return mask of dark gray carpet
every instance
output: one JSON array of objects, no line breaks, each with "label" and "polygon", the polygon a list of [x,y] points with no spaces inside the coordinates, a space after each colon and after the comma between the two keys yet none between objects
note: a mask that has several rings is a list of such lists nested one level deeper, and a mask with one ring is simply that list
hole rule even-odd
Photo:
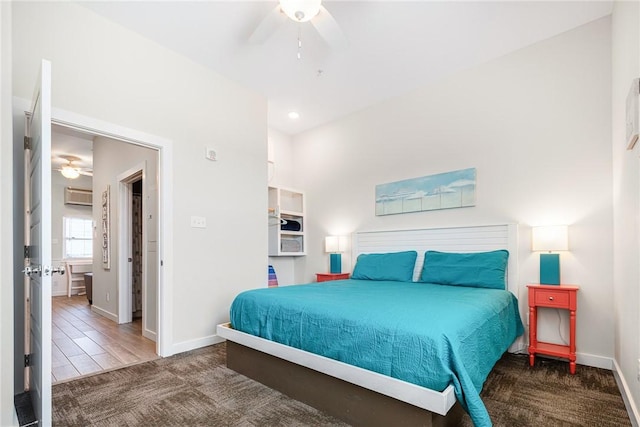
[{"label": "dark gray carpet", "polygon": [[[535,367],[529,367],[527,355],[505,354],[493,369],[484,385],[481,397],[485,404],[495,426],[561,426],[565,427],[592,426],[597,427],[632,426],[612,371],[578,365],[576,375],[569,374],[568,362],[537,357]],[[466,414],[462,425],[466,427],[473,426]]]},{"label": "dark gray carpet", "polygon": [[[341,421],[236,373],[225,367],[226,344],[218,344],[213,346],[134,366],[53,386],[53,424],[59,426],[347,426]],[[506,355],[498,363],[486,382],[482,395],[495,426],[620,426],[631,425],[611,371],[579,366],[576,376],[569,376],[567,362],[539,362],[535,368],[529,368],[525,356]],[[466,415],[461,426],[473,426]]]}]

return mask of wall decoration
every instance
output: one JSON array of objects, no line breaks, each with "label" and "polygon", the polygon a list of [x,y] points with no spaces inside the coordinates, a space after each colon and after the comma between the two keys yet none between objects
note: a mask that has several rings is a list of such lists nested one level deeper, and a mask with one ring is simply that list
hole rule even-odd
[{"label": "wall decoration", "polygon": [[432,175],[379,185],[376,186],[376,216],[414,212],[475,206],[476,168],[467,169]]},{"label": "wall decoration", "polygon": [[626,101],[626,138],[627,150],[633,149],[639,137],[640,131],[640,78],[636,78],[632,82]]},{"label": "wall decoration", "polygon": [[109,220],[110,212],[110,187],[108,184],[106,190],[102,194],[102,259],[103,267],[106,271],[110,269],[110,218]]}]

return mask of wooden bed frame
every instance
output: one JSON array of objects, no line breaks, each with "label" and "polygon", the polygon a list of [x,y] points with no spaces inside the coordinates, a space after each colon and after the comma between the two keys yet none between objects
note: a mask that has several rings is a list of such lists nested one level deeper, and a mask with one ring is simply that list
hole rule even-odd
[{"label": "wooden bed frame", "polygon": [[[353,425],[380,426],[396,425],[411,426],[457,426],[464,411],[456,400],[452,384],[442,392],[432,390],[344,363],[235,330],[228,324],[217,325],[217,334],[227,340],[227,366],[232,369],[294,398],[326,412]],[[456,252],[475,252],[506,249],[510,252],[507,276],[508,289],[518,297],[517,262],[517,224],[503,224],[502,225],[363,232],[354,233],[352,241],[353,261],[362,253],[377,253],[416,250],[418,254],[414,275],[415,280],[420,273],[425,250],[434,250]],[[516,341],[508,351],[518,350],[521,345]]]}]

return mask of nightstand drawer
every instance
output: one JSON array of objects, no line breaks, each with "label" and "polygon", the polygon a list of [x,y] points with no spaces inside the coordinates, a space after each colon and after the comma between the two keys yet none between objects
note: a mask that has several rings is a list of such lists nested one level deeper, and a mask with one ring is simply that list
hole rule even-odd
[{"label": "nightstand drawer", "polygon": [[538,289],[535,293],[535,305],[539,306],[556,307],[565,307],[565,308],[569,306],[569,291],[555,290]]}]

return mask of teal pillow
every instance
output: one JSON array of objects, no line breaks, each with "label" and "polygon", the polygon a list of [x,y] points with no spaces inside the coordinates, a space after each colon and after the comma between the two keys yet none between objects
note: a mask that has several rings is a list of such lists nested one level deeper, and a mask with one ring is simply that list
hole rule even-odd
[{"label": "teal pillow", "polygon": [[372,254],[362,254],[358,256],[356,265],[351,276],[352,279],[369,280],[378,280],[401,281],[405,282],[412,281],[414,268],[417,255],[417,251],[405,251],[403,252]]},{"label": "teal pillow", "polygon": [[508,258],[509,254],[507,250],[498,250],[489,252],[467,253],[449,253],[434,251],[425,252],[423,269],[420,278],[421,282],[449,285],[455,285],[485,288],[506,289],[505,278]]}]

